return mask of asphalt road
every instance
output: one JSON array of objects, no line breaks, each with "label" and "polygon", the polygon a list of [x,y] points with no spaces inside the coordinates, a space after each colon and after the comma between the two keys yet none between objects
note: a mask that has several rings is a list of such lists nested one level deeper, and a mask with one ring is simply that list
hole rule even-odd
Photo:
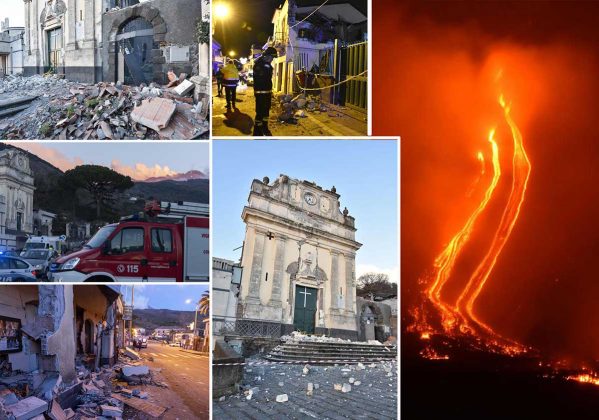
[{"label": "asphalt road", "polygon": [[[277,117],[280,113],[280,109],[275,98],[272,105],[269,120],[269,127],[274,137],[281,136],[346,136],[351,137],[367,135],[367,124],[365,114],[342,107],[331,107],[331,113],[334,117],[329,116],[329,113],[320,113],[306,112],[306,118],[299,118],[297,124],[285,124],[278,122]],[[217,96],[216,84],[213,84],[213,91],[212,126],[214,135],[227,137],[236,136],[248,136],[253,134],[253,120],[255,116],[255,101],[252,87],[240,86],[237,90],[237,99],[236,103],[237,111],[227,112],[224,91],[222,97]]]},{"label": "asphalt road", "polygon": [[140,350],[140,354],[144,360],[144,364],[151,368],[154,379],[168,384],[168,389],[153,387],[150,396],[153,402],[169,408],[164,416],[165,419],[172,418],[188,418],[209,419],[209,357],[192,352],[184,351],[179,347],[172,347],[149,341],[148,348]]}]

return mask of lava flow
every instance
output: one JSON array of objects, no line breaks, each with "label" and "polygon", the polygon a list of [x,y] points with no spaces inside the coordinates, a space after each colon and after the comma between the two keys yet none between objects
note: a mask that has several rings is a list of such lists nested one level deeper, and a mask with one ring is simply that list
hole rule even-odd
[{"label": "lava flow", "polygon": [[[442,290],[451,277],[456,261],[473,233],[476,222],[485,210],[492,197],[501,176],[501,168],[499,160],[499,149],[494,137],[496,130],[491,130],[488,140],[492,149],[493,176],[480,204],[469,217],[466,223],[452,239],[436,259],[431,282],[424,292],[428,300],[440,314],[442,328],[446,334],[454,334],[458,332],[471,335],[486,343],[489,349],[507,354],[516,354],[526,350],[523,346],[502,337],[477,317],[474,311],[474,304],[484,287],[517,221],[525,195],[531,169],[531,165],[524,147],[522,136],[510,113],[510,108],[501,95],[499,102],[503,109],[505,118],[513,136],[512,187],[499,224],[488,250],[454,304],[445,303],[442,298]],[[421,338],[427,340],[434,329],[428,320],[424,308],[415,311],[416,320],[415,329],[421,332]],[[484,160],[477,183],[485,173]],[[422,357],[426,357],[430,353],[424,352]]]}]

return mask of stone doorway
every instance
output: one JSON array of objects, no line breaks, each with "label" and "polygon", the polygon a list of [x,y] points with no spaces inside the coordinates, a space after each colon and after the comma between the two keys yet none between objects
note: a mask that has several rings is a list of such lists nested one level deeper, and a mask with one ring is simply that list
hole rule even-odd
[{"label": "stone doorway", "polygon": [[143,17],[134,17],[128,21],[120,28],[116,38],[117,44],[116,55],[117,53],[117,79],[128,85],[139,85],[142,83],[149,84],[153,79],[154,66],[152,54],[154,47],[154,29],[152,24]]},{"label": "stone doorway", "polygon": [[314,333],[316,309],[317,305],[317,289],[298,285],[296,285],[295,292],[294,319],[294,328],[295,330],[310,334]]},{"label": "stone doorway", "polygon": [[93,354],[94,352],[94,326],[91,320],[87,319],[86,321],[85,319],[85,346],[84,350],[86,354]]}]

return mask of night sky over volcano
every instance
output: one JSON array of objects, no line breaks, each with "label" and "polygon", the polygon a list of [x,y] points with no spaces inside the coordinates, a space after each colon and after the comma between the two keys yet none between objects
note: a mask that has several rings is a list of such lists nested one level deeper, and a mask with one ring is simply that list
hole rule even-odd
[{"label": "night sky over volcano", "polygon": [[[493,237],[511,185],[512,138],[497,99],[501,92],[511,104],[511,115],[521,131],[532,169],[525,198],[515,227],[474,307],[477,314],[498,332],[559,358],[599,359],[599,238],[599,40],[599,2],[472,2],[426,1],[410,3],[377,0],[374,7],[373,94],[373,135],[401,135],[402,161],[402,315],[415,305],[424,286],[417,281],[432,269],[435,258],[479,203],[488,179],[490,150],[487,140],[489,130],[495,128],[502,168],[502,179],[445,289],[442,294],[447,301],[454,301]],[[487,174],[477,181],[482,165],[476,158],[479,150],[485,155]]]}]

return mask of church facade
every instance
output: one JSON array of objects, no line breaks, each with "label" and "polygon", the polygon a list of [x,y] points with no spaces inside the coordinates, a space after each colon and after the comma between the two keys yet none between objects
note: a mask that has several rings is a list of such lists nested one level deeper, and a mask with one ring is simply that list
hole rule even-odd
[{"label": "church facade", "polygon": [[279,323],[282,335],[297,331],[357,340],[359,329],[356,310],[356,289],[355,256],[361,245],[355,239],[355,221],[346,208],[342,210],[335,187],[327,190],[311,182],[291,178],[281,174],[273,183],[267,178],[252,181],[248,204],[244,207],[242,218],[246,225],[246,231],[241,264],[243,268],[237,312],[237,317],[249,322],[253,321]]},{"label": "church facade", "polygon": [[22,247],[27,239],[27,235],[32,234],[34,224],[33,213],[34,178],[29,159],[25,153],[14,149],[8,149],[0,152],[0,250],[13,249],[18,249]]},{"label": "church facade", "polygon": [[25,75],[40,74],[50,71],[65,75],[67,79],[89,83],[101,81],[116,82],[132,85],[154,82],[165,84],[168,70],[172,70],[177,74],[197,75],[199,58],[196,25],[202,14],[202,2],[195,0],[150,0],[141,2],[137,0],[23,0],[25,9],[24,66]]}]

